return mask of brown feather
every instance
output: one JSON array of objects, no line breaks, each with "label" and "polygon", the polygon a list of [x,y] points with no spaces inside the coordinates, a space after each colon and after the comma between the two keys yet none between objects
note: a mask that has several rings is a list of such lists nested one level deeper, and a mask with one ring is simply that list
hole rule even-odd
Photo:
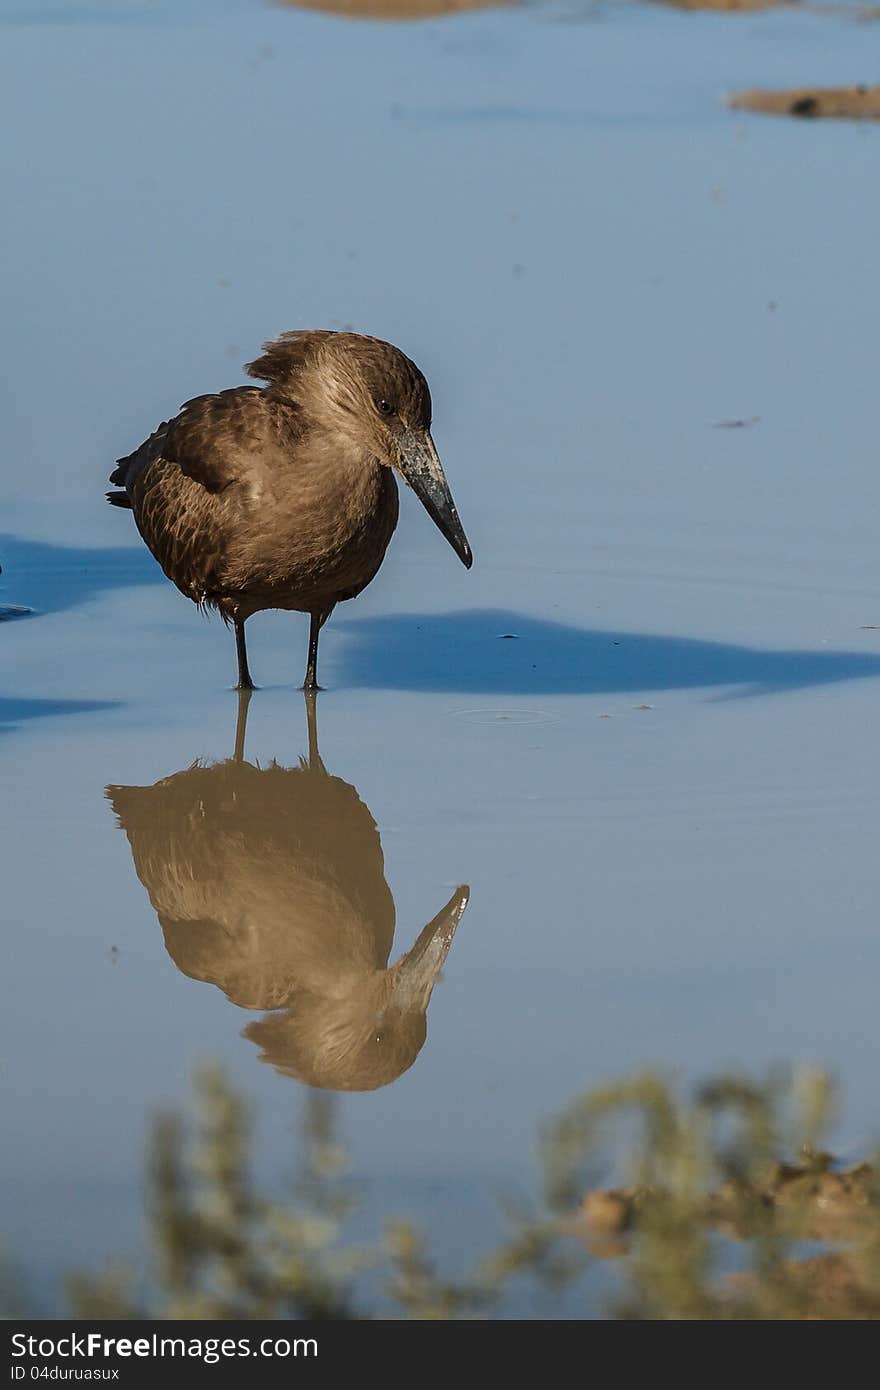
[{"label": "brown feather", "polygon": [[247,366],[248,372],[269,382],[265,387],[243,386],[190,399],[175,418],[164,422],[136,451],[118,461],[110,480],[125,494],[107,494],[115,506],[131,506],[139,532],[168,577],[195,603],[215,606],[226,619],[242,620],[265,608],[291,609],[326,616],[336,603],[357,595],[376,575],[398,520],[398,498],[393,469],[400,463],[396,432],[414,431],[422,438],[430,427],[431,399],[426,380],[415,364],[394,346],[368,336],[319,330],[289,332],[264,345],[263,355]]}]

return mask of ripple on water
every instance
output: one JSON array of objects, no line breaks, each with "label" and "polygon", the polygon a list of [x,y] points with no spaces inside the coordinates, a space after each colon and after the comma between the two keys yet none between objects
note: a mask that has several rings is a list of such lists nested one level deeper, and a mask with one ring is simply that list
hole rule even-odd
[{"label": "ripple on water", "polygon": [[452,711],[452,716],[469,723],[486,724],[505,723],[519,725],[542,725],[557,722],[559,717],[547,711],[531,709],[487,708],[457,710]]}]

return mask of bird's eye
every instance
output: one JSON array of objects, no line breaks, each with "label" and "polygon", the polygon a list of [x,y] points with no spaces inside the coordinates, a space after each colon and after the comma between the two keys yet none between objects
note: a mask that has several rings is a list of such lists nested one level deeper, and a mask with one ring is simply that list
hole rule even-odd
[{"label": "bird's eye", "polygon": [[381,414],[388,416],[394,413],[394,407],[390,402],[385,399],[378,399],[376,403],[377,408]]}]

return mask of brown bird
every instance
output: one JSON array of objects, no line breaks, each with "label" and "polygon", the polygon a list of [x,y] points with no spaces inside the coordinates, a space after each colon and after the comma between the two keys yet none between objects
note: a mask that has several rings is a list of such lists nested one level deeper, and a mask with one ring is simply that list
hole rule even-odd
[{"label": "brown bird", "polygon": [[242,1009],[267,1011],[243,1030],[275,1070],[314,1086],[336,1090],[368,1090],[387,1085],[413,1064],[426,1038],[428,1004],[468,900],[468,887],[460,887],[395,964],[389,964],[395,931],[395,905],[385,878],[382,848],[376,822],[353,786],[326,771],[318,750],[314,695],[306,695],[309,721],[309,756],[297,767],[257,766],[243,759],[248,693],[242,693],[234,758],[211,766],[196,764],[151,786],[109,786],[106,792],[129,840],[135,868],[157,914],[169,955],[183,974],[217,986]]},{"label": "brown bird", "polygon": [[377,573],[398,520],[397,471],[412,489],[467,568],[473,557],[430,433],[431,399],[427,382],[415,364],[391,344],[364,335],[318,330],[287,333],[265,345],[263,355],[245,367],[249,375],[269,383],[264,387],[243,386],[192,399],[130,456],[120,459],[109,480],[121,489],[106,493],[111,504],[132,509],[139,532],[167,576],[198,606],[216,608],[235,627],[239,689],[252,689],[244,633],[246,618],[266,608],[310,613],[310,635],[305,690],[317,689],[318,633],[336,604],[359,594]]}]

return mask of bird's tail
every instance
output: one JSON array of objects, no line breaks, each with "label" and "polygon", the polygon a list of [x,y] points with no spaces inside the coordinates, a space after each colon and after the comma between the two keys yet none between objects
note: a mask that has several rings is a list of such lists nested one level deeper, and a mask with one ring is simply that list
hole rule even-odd
[{"label": "bird's tail", "polygon": [[120,490],[108,491],[106,495],[108,501],[111,505],[123,508],[131,509],[131,502],[125,487],[128,471],[134,455],[129,455],[116,460],[116,467],[110,476],[109,481],[117,485]]}]

